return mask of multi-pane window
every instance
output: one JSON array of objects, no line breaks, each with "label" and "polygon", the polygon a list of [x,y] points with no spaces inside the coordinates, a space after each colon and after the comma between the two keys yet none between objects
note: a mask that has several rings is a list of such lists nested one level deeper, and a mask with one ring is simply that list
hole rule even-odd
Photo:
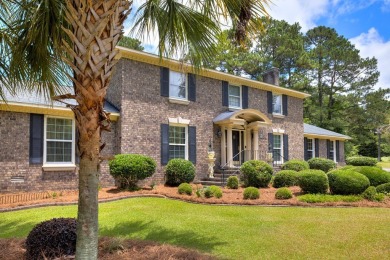
[{"label": "multi-pane window", "polygon": [[45,146],[46,150],[46,154],[45,161],[48,163],[73,163],[74,145],[74,133],[73,120],[71,119],[57,118],[47,117],[46,120]]},{"label": "multi-pane window", "polygon": [[229,107],[234,108],[241,108],[241,87],[239,86],[235,86],[229,85],[228,91],[229,97]]},{"label": "multi-pane window", "polygon": [[273,113],[278,114],[282,114],[282,95],[277,94],[273,94]]},{"label": "multi-pane window", "polygon": [[307,140],[307,155],[309,159],[314,157],[314,140],[309,138]]},{"label": "multi-pane window", "polygon": [[173,98],[183,99],[187,99],[187,79],[186,74],[173,71],[170,71],[169,80],[169,96]]},{"label": "multi-pane window", "polygon": [[187,159],[187,127],[183,126],[171,126],[170,124],[169,129],[169,159],[178,158]]},{"label": "multi-pane window", "polygon": [[330,141],[329,144],[329,159],[336,161],[335,160],[335,148],[334,141]]},{"label": "multi-pane window", "polygon": [[273,158],[274,162],[282,162],[282,135],[273,135]]}]

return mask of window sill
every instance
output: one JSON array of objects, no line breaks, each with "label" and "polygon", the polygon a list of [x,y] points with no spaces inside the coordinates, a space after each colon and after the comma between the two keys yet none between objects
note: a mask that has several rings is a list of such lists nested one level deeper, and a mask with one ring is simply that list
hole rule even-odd
[{"label": "window sill", "polygon": [[43,171],[74,171],[76,169],[76,165],[74,164],[44,164],[42,167]]},{"label": "window sill", "polygon": [[274,114],[271,115],[275,118],[281,118],[281,119],[285,118],[285,115],[281,114],[272,113]]},{"label": "window sill", "polygon": [[240,107],[229,107],[229,109],[228,107],[229,111],[237,111],[243,109]]},{"label": "window sill", "polygon": [[182,99],[178,99],[170,97],[169,100],[170,103],[179,104],[185,105],[189,105],[190,101]]}]

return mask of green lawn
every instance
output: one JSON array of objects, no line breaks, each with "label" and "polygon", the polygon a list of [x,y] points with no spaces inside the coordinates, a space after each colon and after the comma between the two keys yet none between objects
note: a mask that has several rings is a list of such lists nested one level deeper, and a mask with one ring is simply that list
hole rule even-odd
[{"label": "green lawn", "polygon": [[[157,241],[196,249],[229,259],[384,259],[390,255],[390,209],[382,208],[310,208],[288,207],[232,206],[216,206],[192,204],[168,199],[150,198],[135,198],[100,204],[100,234],[104,236],[114,236]],[[34,225],[41,221],[55,217],[72,217],[76,215],[76,206],[66,206],[62,207],[49,207],[4,213],[0,213],[0,238],[17,237],[25,237]]]},{"label": "green lawn", "polygon": [[383,168],[390,168],[390,162],[378,162],[377,165],[382,167]]}]

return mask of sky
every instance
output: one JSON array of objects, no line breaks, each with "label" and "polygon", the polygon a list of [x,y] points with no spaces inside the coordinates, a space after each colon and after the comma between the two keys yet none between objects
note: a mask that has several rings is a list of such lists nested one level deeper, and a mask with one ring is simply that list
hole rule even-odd
[{"label": "sky", "polygon": [[[270,16],[275,19],[284,20],[290,23],[299,22],[303,32],[320,25],[335,28],[338,34],[342,35],[351,41],[360,51],[362,57],[374,57],[378,59],[378,69],[380,73],[379,81],[374,88],[390,88],[390,0],[273,0],[268,9]],[[144,42],[145,51],[152,52],[156,52],[154,36],[151,40]],[[144,2],[143,0],[134,0],[132,13]],[[129,18],[125,24],[125,33],[129,32],[132,14]]]}]

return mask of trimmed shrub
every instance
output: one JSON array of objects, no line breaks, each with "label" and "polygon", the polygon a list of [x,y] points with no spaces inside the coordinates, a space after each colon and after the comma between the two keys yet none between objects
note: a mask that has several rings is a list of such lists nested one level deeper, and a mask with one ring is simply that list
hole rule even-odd
[{"label": "trimmed shrub", "polygon": [[277,172],[274,176],[273,183],[273,187],[277,188],[284,187],[296,186],[298,179],[298,174],[296,171],[290,170],[284,170]]},{"label": "trimmed shrub", "polygon": [[347,165],[360,166],[375,166],[377,163],[378,162],[376,158],[371,157],[357,156],[353,156],[355,157],[350,157],[346,159],[346,163]]},{"label": "trimmed shrub", "polygon": [[355,172],[356,171],[366,176],[370,181],[371,186],[377,186],[386,183],[390,182],[390,173],[377,167],[373,166],[362,166],[353,168]]},{"label": "trimmed shrub", "polygon": [[293,159],[295,160],[290,160],[284,163],[281,168],[283,170],[291,170],[299,172],[299,171],[306,170],[310,168],[308,162],[304,161],[305,160],[301,160]]},{"label": "trimmed shrub", "polygon": [[26,259],[54,259],[66,255],[74,255],[76,250],[76,229],[77,223],[75,218],[55,218],[36,225],[29,234],[26,240]]},{"label": "trimmed shrub", "polygon": [[252,200],[257,199],[260,197],[260,193],[258,189],[259,188],[253,187],[248,187],[244,189],[243,196],[244,199],[248,199]]},{"label": "trimmed shrub", "polygon": [[237,176],[230,176],[229,178],[228,176],[227,183],[227,187],[230,189],[238,189],[239,185],[239,180]]},{"label": "trimmed shrub", "polygon": [[378,193],[382,193],[389,194],[390,192],[390,181],[389,183],[385,183],[377,186],[376,189]]},{"label": "trimmed shrub", "polygon": [[326,193],[329,187],[328,178],[326,174],[321,170],[305,170],[298,173],[298,184],[303,192],[306,193],[316,194],[318,193],[322,194]]},{"label": "trimmed shrub", "polygon": [[192,162],[184,159],[180,159],[176,158],[178,159],[171,159],[168,163],[165,169],[166,179],[166,184],[170,186],[177,186],[181,184],[182,183],[189,183],[193,181],[195,177],[195,168]]},{"label": "trimmed shrub", "polygon": [[381,193],[377,193],[374,198],[374,200],[380,202],[384,200],[386,196],[385,194]]},{"label": "trimmed shrub", "polygon": [[192,195],[193,190],[191,185],[187,183],[182,183],[178,186],[178,190],[179,194],[183,194]]},{"label": "trimmed shrub", "polygon": [[336,170],[329,173],[328,174],[330,190],[332,194],[348,195],[349,194],[360,194],[366,190],[370,185],[369,179],[365,176],[351,169],[346,170]]},{"label": "trimmed shrub", "polygon": [[114,156],[114,160],[109,161],[109,165],[110,173],[117,181],[120,188],[132,189],[137,186],[137,182],[153,175],[156,169],[156,162],[151,158],[147,156],[138,154],[119,154]]},{"label": "trimmed shrub", "polygon": [[310,169],[315,169],[324,171],[326,173],[336,167],[336,163],[333,161],[328,159],[322,158],[313,158],[307,161],[310,167]]},{"label": "trimmed shrub", "polygon": [[260,187],[268,187],[269,184],[272,177],[273,171],[272,167],[267,163],[263,161],[254,160],[250,160],[250,161],[245,162],[241,167],[242,178],[246,187],[250,186],[259,188]]},{"label": "trimmed shrub", "polygon": [[341,202],[339,201],[346,202],[354,202],[361,201],[362,197],[358,195],[340,195],[320,194],[306,194],[297,197],[298,201],[300,201],[310,203],[318,203],[337,202]]},{"label": "trimmed shrub", "polygon": [[373,201],[375,200],[375,195],[376,197],[377,192],[376,188],[374,186],[370,186],[362,193],[362,197],[368,200]]},{"label": "trimmed shrub", "polygon": [[291,190],[287,189],[289,188],[284,187],[282,188],[280,188],[276,191],[275,196],[276,199],[284,200],[285,199],[289,199],[293,197],[292,194]]},{"label": "trimmed shrub", "polygon": [[221,188],[219,186],[211,185],[209,188],[211,191],[213,197],[217,198],[221,198],[223,194]]}]

